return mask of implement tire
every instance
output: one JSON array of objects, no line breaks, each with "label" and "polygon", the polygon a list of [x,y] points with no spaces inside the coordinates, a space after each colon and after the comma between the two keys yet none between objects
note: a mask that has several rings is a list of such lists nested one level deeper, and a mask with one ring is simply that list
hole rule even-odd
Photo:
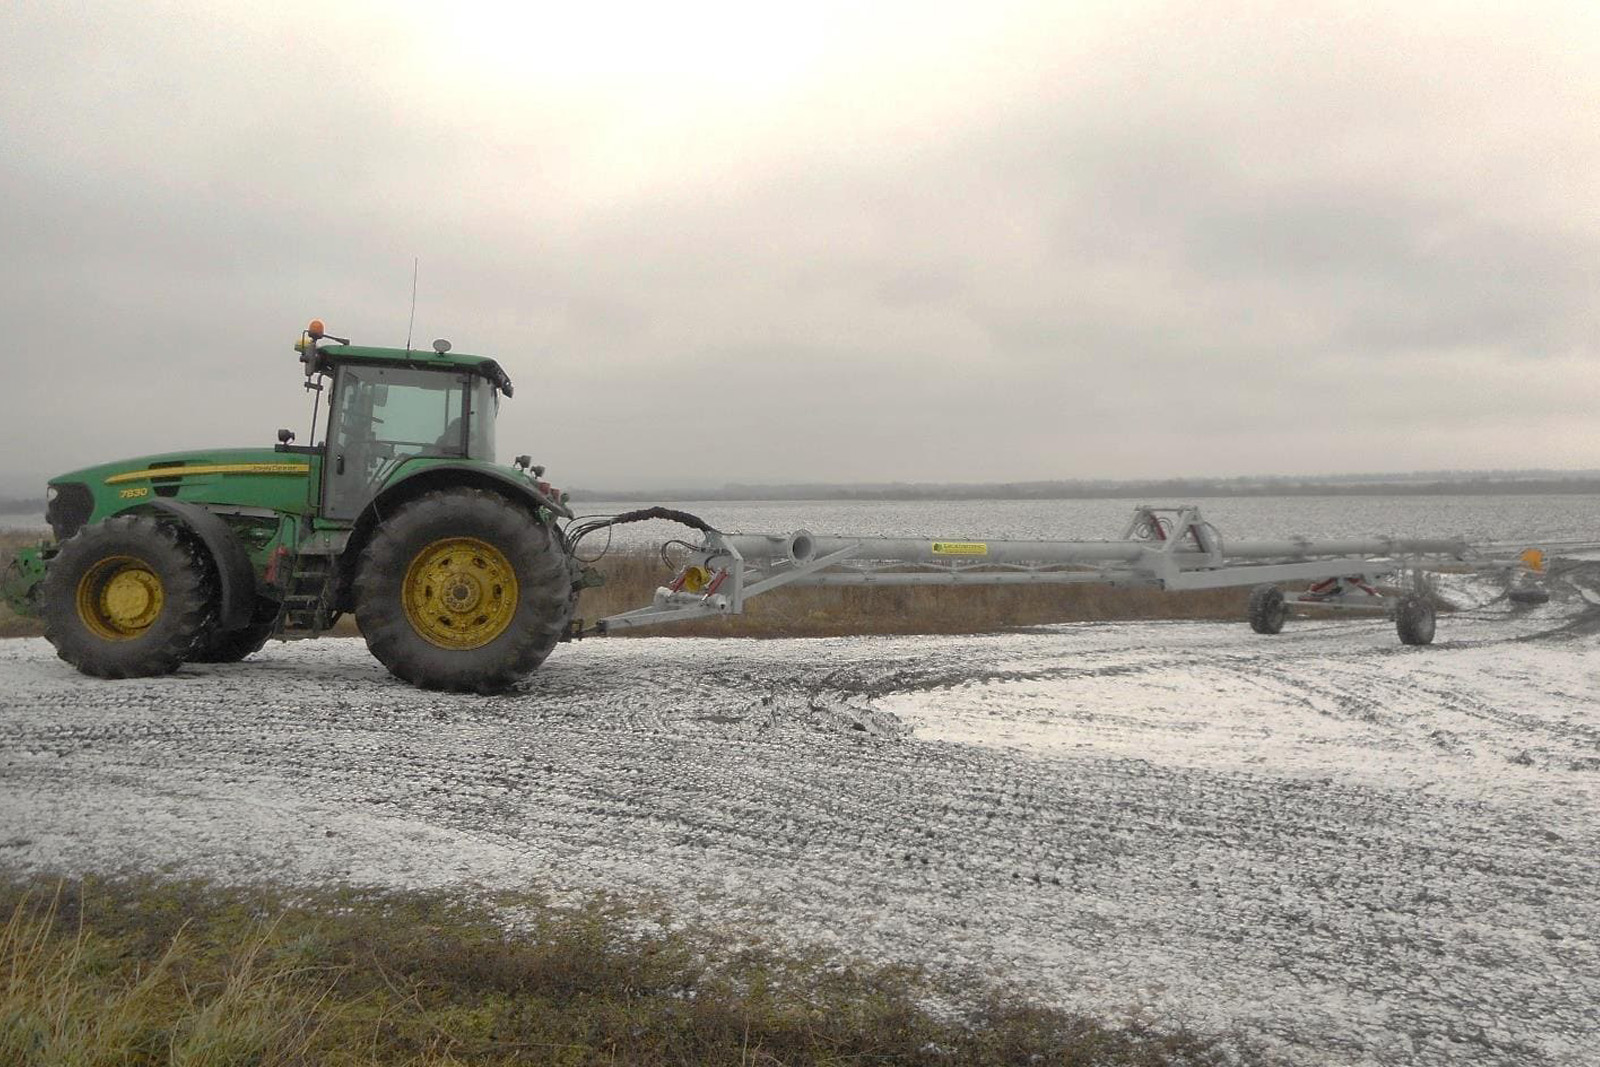
[{"label": "implement tire", "polygon": [[85,528],[65,543],[49,567],[42,589],[44,632],[61,658],[86,674],[106,678],[146,677],[171,673],[190,655],[212,618],[207,566],[193,545],[171,528],[147,516],[124,516]]},{"label": "implement tire", "polygon": [[393,675],[420,688],[493,694],[513,686],[541,663],[564,635],[572,612],[573,570],[560,534],[503,497],[477,489],[433,491],[407,504],[379,527],[364,553],[355,582],[355,614],[370,651]]},{"label": "implement tire", "polygon": [[1258,634],[1271,635],[1281,633],[1289,612],[1282,590],[1271,583],[1255,586],[1251,591],[1248,604],[1248,618],[1252,630]]},{"label": "implement tire", "polygon": [[1434,639],[1436,627],[1436,615],[1432,604],[1425,596],[1407,595],[1398,603],[1395,614],[1396,628],[1400,640],[1404,645],[1421,646],[1431,644]]}]

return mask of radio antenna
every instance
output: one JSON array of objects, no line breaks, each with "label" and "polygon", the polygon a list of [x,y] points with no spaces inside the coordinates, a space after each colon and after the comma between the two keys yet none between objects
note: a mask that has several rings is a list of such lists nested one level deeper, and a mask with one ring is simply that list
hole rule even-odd
[{"label": "radio antenna", "polygon": [[406,345],[407,352],[411,351],[412,338],[416,308],[418,268],[419,261],[418,257],[414,257],[413,274],[413,287]]}]

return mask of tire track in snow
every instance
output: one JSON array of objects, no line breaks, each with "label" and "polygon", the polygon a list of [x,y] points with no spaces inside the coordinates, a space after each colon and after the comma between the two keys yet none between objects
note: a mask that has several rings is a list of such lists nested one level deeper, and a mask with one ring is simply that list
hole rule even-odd
[{"label": "tire track in snow", "polygon": [[[1580,684],[1598,668],[1593,647],[1565,640],[1394,653],[1371,627],[1263,641],[1237,625],[1075,626],[997,637],[776,642],[625,640],[566,649],[519,694],[497,700],[421,693],[390,682],[353,641],[280,648],[238,666],[190,669],[168,680],[110,685],[78,679],[36,641],[0,645],[10,696],[0,720],[0,818],[17,830],[0,851],[10,862],[108,867],[132,858],[193,874],[607,888],[660,893],[689,915],[886,958],[924,961],[942,975],[1005,975],[1070,1006],[1179,1012],[1203,1027],[1238,1025],[1309,1062],[1368,1058],[1381,1063],[1590,1063],[1598,1051],[1592,1011],[1600,992],[1596,779],[1554,761],[1515,765],[1498,754],[1508,735],[1539,730],[1551,746],[1586,744],[1596,724]],[[929,724],[959,721],[984,741],[946,743]],[[1026,724],[1055,743],[1002,745],[995,739]],[[1532,694],[1518,705],[1489,683],[1503,675]],[[1455,753],[1428,738],[1443,727],[1464,739]],[[1351,702],[1348,676],[1376,679]]]}]

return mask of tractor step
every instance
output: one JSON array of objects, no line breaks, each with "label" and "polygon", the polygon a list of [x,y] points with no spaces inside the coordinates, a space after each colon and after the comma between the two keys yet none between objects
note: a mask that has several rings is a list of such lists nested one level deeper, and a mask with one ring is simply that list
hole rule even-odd
[{"label": "tractor step", "polygon": [[285,584],[286,591],[282,601],[282,630],[286,635],[313,636],[329,629],[339,616],[332,608],[335,581],[337,577],[335,557],[320,554],[310,555],[302,554],[295,557]]}]

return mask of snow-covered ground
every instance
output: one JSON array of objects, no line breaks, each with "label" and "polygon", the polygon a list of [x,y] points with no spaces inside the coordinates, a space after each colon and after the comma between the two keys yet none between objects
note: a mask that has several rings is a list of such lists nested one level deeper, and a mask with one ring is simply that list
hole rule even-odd
[{"label": "snow-covered ground", "polygon": [[420,693],[390,679],[355,640],[275,645],[243,665],[191,667],[168,679],[107,683],[76,675],[40,640],[0,642],[0,863],[33,870],[138,869],[230,879],[343,880],[391,885],[596,888],[662,895],[687,917],[723,921],[740,936],[776,936],[1030,985],[1052,1002],[1117,1015],[1147,1013],[1216,1030],[1235,1027],[1305,1063],[1597,1064],[1600,1049],[1600,563],[1566,570],[1550,605],[1515,612],[1499,600],[1441,620],[1437,645],[1406,649],[1386,621],[1296,621],[1279,637],[1257,637],[1244,625],[1177,623],[1059,626],[995,636],[777,641],[622,639],[564,646],[520,693],[496,699]]}]

